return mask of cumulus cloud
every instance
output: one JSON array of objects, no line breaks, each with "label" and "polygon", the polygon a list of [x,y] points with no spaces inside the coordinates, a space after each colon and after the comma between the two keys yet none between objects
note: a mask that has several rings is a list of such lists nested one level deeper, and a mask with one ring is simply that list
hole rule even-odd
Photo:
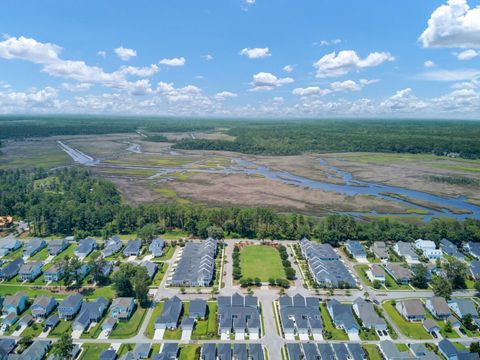
[{"label": "cumulus cloud", "polygon": [[186,62],[186,60],[184,57],[181,57],[177,58],[172,58],[170,59],[166,58],[159,61],[159,64],[168,66],[177,67],[184,66]]},{"label": "cumulus cloud", "polygon": [[62,86],[63,89],[70,92],[82,92],[90,90],[90,89],[92,85],[88,83],[63,83]]},{"label": "cumulus cloud", "polygon": [[294,82],[293,78],[287,77],[283,78],[279,78],[271,73],[264,72],[259,72],[253,76],[253,80],[250,85],[254,86],[252,90],[258,91],[259,90],[271,90],[275,88],[275,87],[279,87]]},{"label": "cumulus cloud", "polygon": [[456,54],[458,60],[462,60],[462,61],[466,60],[470,60],[480,55],[480,52],[476,51],[472,49],[469,49]]},{"label": "cumulus cloud", "polygon": [[471,47],[476,48],[480,48],[480,6],[473,8],[470,7],[466,0],[448,0],[447,4],[442,5],[435,10],[428,21],[428,26],[420,36],[419,39],[424,48],[466,48]]},{"label": "cumulus cloud", "polygon": [[18,38],[13,37],[8,38],[0,43],[0,57],[6,59],[19,59],[28,61],[39,64],[51,63],[57,61],[62,48],[54,44],[37,42],[35,39],[27,38],[22,36]]},{"label": "cumulus cloud", "polygon": [[427,108],[427,103],[419,99],[412,95],[412,88],[406,88],[396,92],[395,94],[384,101],[380,103],[380,107],[385,111],[390,112],[402,113],[403,112],[413,112],[421,110]]},{"label": "cumulus cloud", "polygon": [[429,60],[428,60],[424,62],[424,67],[429,68],[435,67],[436,65],[433,61]]},{"label": "cumulus cloud", "polygon": [[213,55],[209,54],[204,55],[202,56],[205,60],[209,61],[213,60],[214,56],[213,58]]},{"label": "cumulus cloud", "polygon": [[337,77],[345,75],[352,71],[358,71],[367,68],[377,66],[387,61],[392,61],[395,59],[389,52],[375,52],[371,53],[365,58],[361,59],[354,50],[345,50],[338,53],[334,52],[327,54],[314,63],[313,65],[316,70],[316,75],[318,78]]},{"label": "cumulus cloud", "polygon": [[294,66],[292,65],[286,65],[283,67],[283,71],[288,72],[286,73],[290,73],[293,72],[294,68]]},{"label": "cumulus cloud", "polygon": [[122,46],[119,47],[114,49],[114,50],[116,54],[121,60],[126,61],[130,60],[132,57],[136,57],[137,55],[136,51],[132,49],[126,48],[125,48]]},{"label": "cumulus cloud", "polygon": [[452,82],[453,81],[468,81],[474,79],[480,75],[480,70],[472,69],[460,69],[456,70],[443,70],[431,71],[420,74],[418,77],[423,80],[438,81]]},{"label": "cumulus cloud", "polygon": [[27,91],[23,92],[10,91],[0,92],[0,112],[4,113],[29,111],[42,112],[50,110],[54,111],[60,107],[60,102],[58,98],[58,91],[51,87],[45,87],[44,89],[38,90],[33,88]]},{"label": "cumulus cloud", "polygon": [[300,88],[296,88],[292,90],[292,94],[299,96],[313,96],[311,95],[320,96],[324,96],[330,94],[332,91],[329,89],[323,89],[317,86],[309,86],[311,87]]},{"label": "cumulus cloud", "polygon": [[332,82],[329,86],[329,88],[321,88],[317,86],[312,86],[304,88],[295,88],[291,93],[298,96],[323,96],[328,95],[334,92],[356,91],[360,91],[365,86],[374,83],[378,82],[378,80],[361,79],[357,82],[350,80]]},{"label": "cumulus cloud", "polygon": [[231,98],[239,96],[235,93],[234,93],[227,91],[223,91],[216,94],[215,94],[214,98],[218,100],[222,101],[228,98]]},{"label": "cumulus cloud", "polygon": [[120,73],[125,74],[132,75],[140,77],[150,77],[154,75],[158,72],[158,66],[154,64],[152,64],[148,67],[136,67],[130,66],[122,67],[119,71]]},{"label": "cumulus cloud", "polygon": [[318,42],[314,42],[313,45],[316,46],[324,46],[337,45],[343,42],[342,41],[341,39],[333,39],[331,40],[322,40]]},{"label": "cumulus cloud", "polygon": [[264,48],[245,48],[241,50],[239,54],[242,55],[246,56],[251,59],[263,58],[271,56],[271,54],[268,47]]},{"label": "cumulus cloud", "polygon": [[105,59],[107,55],[106,51],[98,51],[97,54],[98,55],[103,58]]}]

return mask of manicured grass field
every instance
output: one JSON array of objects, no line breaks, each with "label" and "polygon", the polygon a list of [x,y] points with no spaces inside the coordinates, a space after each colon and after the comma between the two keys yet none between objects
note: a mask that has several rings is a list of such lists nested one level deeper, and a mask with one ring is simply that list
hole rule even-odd
[{"label": "manicured grass field", "polygon": [[175,247],[169,246],[168,246],[164,248],[164,251],[162,256],[158,258],[155,258],[155,260],[162,260],[162,261],[171,259],[175,251]]},{"label": "manicured grass field", "polygon": [[146,313],[146,309],[137,306],[134,312],[129,321],[119,321],[115,328],[111,332],[110,338],[117,339],[122,339],[131,337],[137,334],[138,330],[143,322],[144,317]]},{"label": "manicured grass field", "polygon": [[198,359],[200,354],[200,350],[201,346],[199,345],[187,345],[180,347],[180,351],[179,360],[185,360]]},{"label": "manicured grass field", "polygon": [[182,330],[180,326],[175,329],[166,329],[164,333],[163,339],[168,340],[181,340]]},{"label": "manicured grass field", "polygon": [[54,328],[49,332],[48,337],[59,337],[64,333],[71,333],[72,331],[71,327],[72,321],[68,321],[60,320],[60,321],[55,328]]},{"label": "manicured grass field", "polygon": [[145,336],[150,339],[154,339],[153,338],[155,331],[155,322],[156,318],[160,315],[163,309],[164,302],[160,302],[155,305],[155,306],[144,333]]},{"label": "manicured grass field", "polygon": [[98,360],[100,357],[100,353],[104,350],[108,349],[110,345],[109,344],[91,343],[85,343],[81,346],[83,350],[79,359],[80,360]]},{"label": "manicured grass field", "polygon": [[387,312],[391,318],[396,324],[401,331],[407,336],[413,339],[432,339],[432,338],[423,327],[422,323],[418,322],[410,322],[404,319],[402,315],[398,312],[392,303],[392,301],[388,301],[384,303],[384,308]]},{"label": "manicured grass field", "polygon": [[257,277],[264,282],[269,280],[269,278],[285,278],[285,274],[279,253],[275,248],[263,245],[254,245],[243,247],[240,252],[240,262],[242,278],[249,278],[253,279]]},{"label": "manicured grass field", "polygon": [[325,331],[327,331],[331,333],[331,340],[348,340],[348,335],[341,329],[339,329],[335,328],[334,324],[333,324],[327,309],[323,302],[320,306],[321,314]]},{"label": "manicured grass field", "polygon": [[210,339],[214,339],[218,338],[217,308],[217,302],[207,302],[208,312],[208,318],[205,320],[200,320],[196,322],[195,327],[192,333],[192,339],[195,340]]},{"label": "manicured grass field", "polygon": [[40,323],[33,322],[30,326],[29,326],[21,333],[21,337],[29,336],[36,337],[42,332],[43,325]]},{"label": "manicured grass field", "polygon": [[373,344],[364,344],[363,347],[367,353],[368,355],[368,359],[371,360],[382,360],[382,357],[377,346]]}]

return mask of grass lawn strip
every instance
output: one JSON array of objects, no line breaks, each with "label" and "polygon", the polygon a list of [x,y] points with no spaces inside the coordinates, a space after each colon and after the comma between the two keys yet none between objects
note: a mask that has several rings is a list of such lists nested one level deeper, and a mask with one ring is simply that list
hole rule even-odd
[{"label": "grass lawn strip", "polygon": [[145,336],[150,339],[154,339],[153,338],[155,331],[155,322],[156,318],[160,315],[163,309],[164,301],[157,303],[154,308],[148,324],[144,333]]},{"label": "grass lawn strip", "polygon": [[384,308],[400,330],[401,330],[403,334],[413,339],[420,339],[418,340],[427,339],[433,339],[424,328],[421,322],[410,322],[404,319],[403,317],[397,310],[391,301],[384,302]]},{"label": "grass lawn strip", "polygon": [[321,314],[325,331],[327,331],[331,333],[331,340],[348,340],[348,335],[341,329],[336,329],[331,319],[325,304],[322,303],[320,306]]},{"label": "grass lawn strip", "polygon": [[208,318],[204,320],[196,320],[195,327],[192,333],[192,340],[219,339],[218,333],[217,312],[217,302],[207,302],[208,312]]},{"label": "grass lawn strip", "polygon": [[119,321],[116,326],[111,333],[110,338],[115,339],[123,339],[132,337],[136,335],[142,323],[146,313],[146,309],[139,306],[138,305],[134,313],[128,321]]},{"label": "grass lawn strip", "polygon": [[82,346],[82,352],[80,357],[79,360],[98,360],[100,357],[100,355],[103,350],[107,350],[110,346],[110,344],[90,343],[84,343]]},{"label": "grass lawn strip", "polygon": [[381,360],[383,359],[381,354],[377,346],[373,344],[367,344],[363,345],[364,350],[367,352],[369,360]]},{"label": "grass lawn strip", "polygon": [[252,245],[243,247],[240,251],[240,262],[242,278],[248,278],[255,279],[257,276],[261,281],[265,282],[272,278],[277,279],[286,277],[280,256],[278,250],[274,247],[263,245]]}]

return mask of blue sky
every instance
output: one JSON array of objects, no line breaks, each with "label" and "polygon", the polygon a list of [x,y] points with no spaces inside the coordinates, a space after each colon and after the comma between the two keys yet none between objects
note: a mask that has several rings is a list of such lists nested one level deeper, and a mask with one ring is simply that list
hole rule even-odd
[{"label": "blue sky", "polygon": [[264,117],[433,117],[478,118],[480,113],[480,0],[377,1],[270,0],[174,1],[42,1],[6,0],[0,7],[0,103],[1,113],[100,113]]}]

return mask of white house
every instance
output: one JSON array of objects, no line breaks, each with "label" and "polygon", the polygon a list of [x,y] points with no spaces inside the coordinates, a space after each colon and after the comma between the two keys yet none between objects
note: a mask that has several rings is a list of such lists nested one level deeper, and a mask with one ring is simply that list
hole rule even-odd
[{"label": "white house", "polygon": [[429,240],[417,239],[415,242],[415,248],[421,251],[426,258],[431,259],[437,259],[441,257],[442,255],[442,250],[436,248],[436,244],[433,241]]}]

